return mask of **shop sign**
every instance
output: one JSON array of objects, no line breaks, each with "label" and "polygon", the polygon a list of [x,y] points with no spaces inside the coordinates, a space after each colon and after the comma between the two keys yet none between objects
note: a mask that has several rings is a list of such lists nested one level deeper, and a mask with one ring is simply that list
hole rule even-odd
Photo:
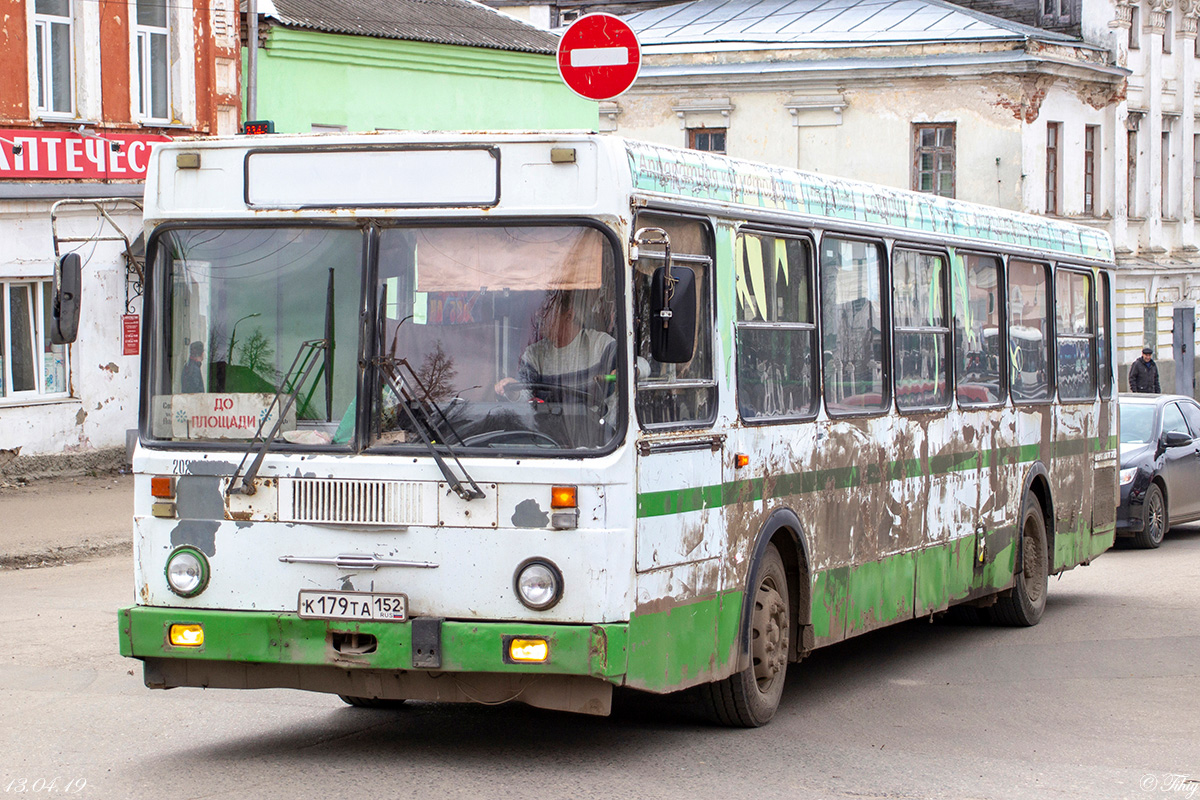
[{"label": "shop sign", "polygon": [[141,180],[145,178],[151,148],[154,143],[171,141],[170,137],[160,135],[107,133],[85,136],[73,131],[0,130],[0,137],[19,146],[20,152],[15,153],[12,145],[0,142],[0,180]]},{"label": "shop sign", "polygon": [[134,356],[139,355],[139,343],[140,323],[138,314],[127,314],[121,316],[122,330],[123,356]]}]

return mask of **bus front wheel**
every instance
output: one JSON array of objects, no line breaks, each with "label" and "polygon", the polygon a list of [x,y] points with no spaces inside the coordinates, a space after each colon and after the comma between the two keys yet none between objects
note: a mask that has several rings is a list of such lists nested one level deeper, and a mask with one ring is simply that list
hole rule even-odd
[{"label": "bus front wheel", "polygon": [[710,717],[720,724],[735,727],[759,727],[769,722],[777,710],[785,682],[788,660],[790,620],[789,590],[782,558],[774,545],[768,545],[750,583],[754,594],[749,616],[750,661],[746,668],[725,679],[701,687],[702,699]]},{"label": "bus front wheel", "polygon": [[1001,624],[1026,627],[1038,624],[1045,608],[1048,590],[1049,558],[1045,520],[1040,503],[1036,497],[1030,495],[1026,501],[1022,522],[1018,569],[1015,576],[1014,586],[1009,594],[998,599],[992,610],[993,618]]}]

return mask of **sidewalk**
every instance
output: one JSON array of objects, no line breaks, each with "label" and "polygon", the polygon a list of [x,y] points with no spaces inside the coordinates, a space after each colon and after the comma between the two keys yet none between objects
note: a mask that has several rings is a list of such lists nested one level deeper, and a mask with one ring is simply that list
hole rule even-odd
[{"label": "sidewalk", "polygon": [[0,479],[0,538],[0,569],[54,565],[129,549],[132,539],[133,475],[103,473],[98,475],[39,479],[23,485]]}]

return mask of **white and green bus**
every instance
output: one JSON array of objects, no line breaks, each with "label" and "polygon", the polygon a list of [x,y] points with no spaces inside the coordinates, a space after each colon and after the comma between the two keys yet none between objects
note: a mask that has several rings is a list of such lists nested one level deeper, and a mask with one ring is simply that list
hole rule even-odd
[{"label": "white and green bus", "polygon": [[587,134],[385,134],[267,137],[169,143],[154,150],[146,185],[147,262],[140,436],[135,455],[135,604],[120,611],[121,653],[142,661],[148,687],[298,688],[339,695],[354,706],[391,705],[405,701],[504,702],[606,715],[615,686],[660,693],[691,690],[723,724],[760,726],[775,714],[789,664],[826,644],[968,603],[1002,624],[1036,625],[1045,607],[1048,576],[1088,562],[1112,545],[1117,497],[1111,245],[1104,232],[1042,218],[706,154]]}]

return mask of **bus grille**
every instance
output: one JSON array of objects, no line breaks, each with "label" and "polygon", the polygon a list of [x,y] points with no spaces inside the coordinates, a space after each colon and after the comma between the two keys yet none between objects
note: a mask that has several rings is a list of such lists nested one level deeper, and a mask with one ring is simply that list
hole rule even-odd
[{"label": "bus grille", "polygon": [[289,522],[357,524],[366,525],[404,525],[421,523],[423,509],[421,484],[387,481],[311,479],[280,479],[280,520]]}]

